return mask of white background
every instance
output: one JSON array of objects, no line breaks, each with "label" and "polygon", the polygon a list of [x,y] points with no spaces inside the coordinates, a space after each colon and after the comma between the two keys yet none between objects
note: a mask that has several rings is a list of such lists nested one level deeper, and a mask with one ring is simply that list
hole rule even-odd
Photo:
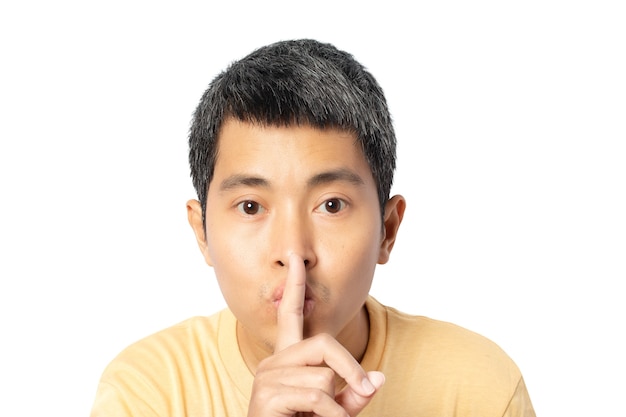
[{"label": "white background", "polygon": [[382,301],[409,312],[452,321],[492,338],[509,353],[523,370],[538,416],[572,416],[624,415],[624,282],[626,275],[626,178],[624,142],[626,138],[626,16],[619,1],[576,1],[302,2],[174,2],[168,1],[106,1],[6,2],[0,6],[0,250],[0,416],[87,416],[102,369],[121,349],[137,339],[193,315],[207,315],[225,306],[210,269],[204,264],[186,221],[185,200],[195,197],[188,174],[186,142],[191,113],[210,80],[231,61],[264,44],[287,38],[314,37],[352,52],[377,78],[387,94],[400,145],[395,191],[408,199],[408,210],[391,263],[379,268],[372,292]]}]

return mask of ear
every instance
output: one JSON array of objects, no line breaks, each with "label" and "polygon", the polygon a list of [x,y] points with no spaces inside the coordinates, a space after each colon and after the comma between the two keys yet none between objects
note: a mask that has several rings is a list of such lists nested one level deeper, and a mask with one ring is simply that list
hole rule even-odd
[{"label": "ear", "polygon": [[202,209],[200,202],[196,200],[189,200],[186,205],[187,211],[188,221],[195,235],[198,246],[206,262],[209,266],[213,266],[213,264],[209,253],[207,240],[203,222]]},{"label": "ear", "polygon": [[388,262],[392,249],[395,243],[399,227],[403,218],[406,206],[406,201],[403,196],[397,195],[389,199],[385,205],[385,212],[383,220],[383,230],[384,234],[381,244],[378,261],[379,264],[384,264]]}]

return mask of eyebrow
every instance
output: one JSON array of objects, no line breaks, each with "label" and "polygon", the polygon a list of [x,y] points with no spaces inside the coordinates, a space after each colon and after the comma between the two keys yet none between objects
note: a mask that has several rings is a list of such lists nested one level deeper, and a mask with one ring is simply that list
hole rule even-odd
[{"label": "eyebrow", "polygon": [[[347,182],[356,185],[364,185],[363,179],[353,171],[341,168],[320,173],[313,176],[307,182],[307,186],[310,188],[324,184],[328,184],[334,182]],[[240,187],[255,187],[270,188],[270,182],[265,178],[249,175],[237,174],[229,177],[221,182],[220,187],[220,191],[226,191]]]},{"label": "eyebrow", "polygon": [[346,169],[338,169],[320,173],[314,176],[307,181],[307,185],[311,187],[334,182],[346,182],[351,183],[355,185],[363,185],[364,183],[363,179],[353,171]]},{"label": "eyebrow", "polygon": [[240,174],[236,174],[229,177],[223,180],[220,185],[220,190],[223,191],[228,191],[228,190],[243,186],[252,187],[258,187],[269,188],[269,181],[263,178],[259,177],[244,175]]}]

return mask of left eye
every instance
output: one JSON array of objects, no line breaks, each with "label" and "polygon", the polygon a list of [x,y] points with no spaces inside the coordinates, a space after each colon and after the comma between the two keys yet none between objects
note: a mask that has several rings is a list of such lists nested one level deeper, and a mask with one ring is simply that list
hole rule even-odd
[{"label": "left eye", "polygon": [[342,210],[347,206],[346,202],[338,198],[335,198],[324,201],[318,208],[322,211],[332,214],[335,214]]},{"label": "left eye", "polygon": [[238,204],[237,207],[240,212],[244,214],[252,216],[260,213],[263,212],[264,208],[258,203],[249,199]]}]

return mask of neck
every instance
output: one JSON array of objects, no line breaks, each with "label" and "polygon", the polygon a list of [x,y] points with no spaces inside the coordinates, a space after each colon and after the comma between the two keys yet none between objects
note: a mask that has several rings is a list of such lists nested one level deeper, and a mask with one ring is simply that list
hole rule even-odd
[{"label": "neck", "polygon": [[[369,337],[369,316],[364,305],[355,316],[335,337],[338,342],[345,347],[358,362],[362,360],[367,348]],[[239,348],[245,363],[251,372],[255,374],[260,362],[273,354],[273,345],[266,341],[261,341],[254,339],[238,320],[237,325],[237,337]]]}]

